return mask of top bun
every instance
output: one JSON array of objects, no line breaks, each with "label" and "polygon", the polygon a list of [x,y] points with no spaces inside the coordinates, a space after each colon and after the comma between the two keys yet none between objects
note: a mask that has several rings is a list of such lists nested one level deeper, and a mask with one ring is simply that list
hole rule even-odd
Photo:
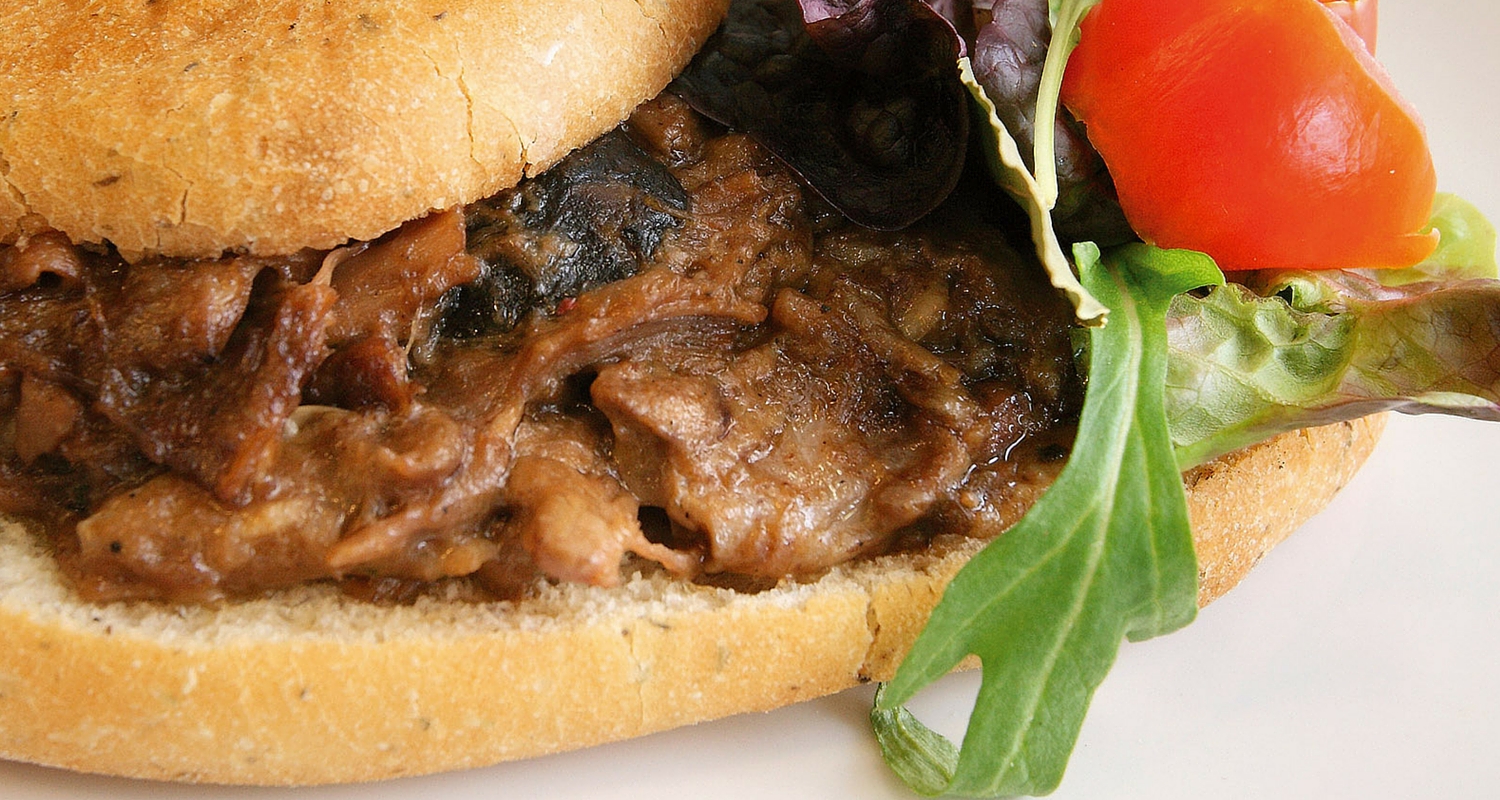
[{"label": "top bun", "polygon": [[487,196],[541,170],[621,121],[637,104],[660,91],[718,24],[728,0],[440,0],[371,4],[285,0],[187,0],[110,4],[104,14],[80,1],[21,0],[0,15],[0,243],[43,225],[61,230],[76,242],[111,242],[129,259],[150,254],[211,258],[228,251],[273,255],[376,237],[413,217]]}]

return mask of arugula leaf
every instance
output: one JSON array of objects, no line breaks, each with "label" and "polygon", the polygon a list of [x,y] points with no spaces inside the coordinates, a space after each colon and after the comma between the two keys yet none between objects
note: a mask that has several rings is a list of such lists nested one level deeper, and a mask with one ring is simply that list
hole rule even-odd
[{"label": "arugula leaf", "polygon": [[[958,61],[961,79],[974,101],[971,105],[977,117],[975,124],[985,142],[983,150],[991,174],[995,181],[1023,207],[1031,222],[1032,237],[1038,255],[1053,287],[1065,293],[1073,303],[1078,322],[1090,326],[1103,325],[1110,309],[1100,302],[1080,283],[1066,257],[1054,229],[1049,204],[1043,202],[1038,185],[1023,161],[1018,145],[997,115],[995,106],[975,77],[970,59],[962,56]],[[1045,162],[1052,163],[1053,158],[1049,151]]]},{"label": "arugula leaf", "polygon": [[[1093,692],[1112,664],[1122,638],[1147,638],[1185,626],[1196,614],[1196,567],[1183,488],[1168,434],[1163,405],[1166,353],[1165,313],[1173,295],[1224,280],[1211,260],[1201,254],[1126,244],[1101,261],[1097,247],[1083,243],[1074,249],[1085,285],[1113,309],[1109,325],[1090,331],[1092,368],[1074,451],[1058,480],[1022,520],[967,564],[953,581],[892,681],[878,694],[871,720],[889,762],[917,791],[979,796],[1046,793],[1057,787]],[[983,662],[982,687],[956,760],[936,735],[900,707],[922,687],[944,674],[971,652]]]}]

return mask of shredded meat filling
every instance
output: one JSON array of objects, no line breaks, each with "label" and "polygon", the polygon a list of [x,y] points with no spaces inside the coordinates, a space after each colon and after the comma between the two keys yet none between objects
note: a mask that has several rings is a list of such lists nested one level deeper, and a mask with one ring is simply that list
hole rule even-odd
[{"label": "shredded meat filling", "polygon": [[552,172],[469,207],[431,214],[373,242],[291,257],[127,263],[107,249],[74,246],[47,230],[0,250],[0,511],[34,518],[51,534],[68,573],[88,597],[196,600],[253,594],[306,581],[335,580],[361,595],[399,599],[434,582],[463,578],[487,596],[518,596],[543,579],[611,586],[649,562],[686,579],[797,577],[941,533],[966,533],[1029,480],[1016,454],[1063,440],[1079,405],[1065,305],[1007,244],[1007,205],[976,186],[909,232],[876,234],[844,222],[748,137],[716,130],[666,95]]}]

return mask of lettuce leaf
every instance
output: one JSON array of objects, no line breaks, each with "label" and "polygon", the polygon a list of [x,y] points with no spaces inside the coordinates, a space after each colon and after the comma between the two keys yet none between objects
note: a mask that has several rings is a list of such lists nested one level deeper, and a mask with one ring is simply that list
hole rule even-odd
[{"label": "lettuce leaf", "polygon": [[1018,145],[996,113],[996,107],[976,78],[970,60],[965,57],[958,60],[961,81],[973,99],[972,107],[977,118],[975,124],[983,142],[981,147],[992,177],[1026,212],[1031,222],[1032,237],[1036,251],[1053,287],[1063,292],[1073,304],[1078,321],[1089,326],[1103,325],[1110,309],[1098,300],[1080,283],[1063,251],[1054,227],[1049,204],[1044,201],[1037,183],[1025,164]]},{"label": "lettuce leaf", "polygon": [[[1035,118],[1044,77],[1051,79],[1046,70],[1052,36],[1048,0],[1007,0],[992,7],[986,21],[977,28],[970,51],[973,71],[1010,135],[1017,141],[1022,157],[1041,185],[1043,179],[1034,162],[1038,132]],[[1048,132],[1052,149],[1057,191],[1051,210],[1056,233],[1066,241],[1093,241],[1102,247],[1138,240],[1125,217],[1103,161],[1084,135],[1081,126],[1056,104],[1058,84],[1054,78],[1049,82],[1050,107],[1042,110],[1055,117]]]},{"label": "lettuce leaf", "polygon": [[1446,414],[1500,421],[1500,282],[1497,278],[1495,229],[1474,206],[1452,195],[1437,196],[1430,227],[1440,232],[1439,248],[1421,264],[1402,270],[1247,273],[1243,285],[1226,285],[1201,296],[1185,295],[1173,301],[1168,316],[1169,362],[1166,409],[1180,464],[1185,468],[1288,430],[1350,419],[1383,410]]},{"label": "lettuce leaf", "polygon": [[963,171],[969,134],[968,100],[953,67],[965,47],[948,21],[920,0],[741,0],[732,4],[724,22],[670,88],[706,117],[749,134],[801,176],[810,187],[851,220],[879,230],[900,229],[918,220],[946,199]]},{"label": "lettuce leaf", "polygon": [[1168,316],[1169,363],[1165,406],[1180,464],[1185,468],[1284,431],[1349,419],[1384,410],[1448,414],[1500,421],[1500,280],[1485,278],[1385,286],[1370,276],[1348,272],[1288,272],[1254,276],[1251,287],[1229,284],[1200,297],[1187,294],[1173,301]]},{"label": "lettuce leaf", "polygon": [[[1093,692],[1107,673],[1124,638],[1141,639],[1176,630],[1196,615],[1197,570],[1183,488],[1171,446],[1162,403],[1167,366],[1164,316],[1173,295],[1223,280],[1213,262],[1201,254],[1128,245],[1113,250],[1101,261],[1096,246],[1074,248],[1084,284],[1113,309],[1109,325],[1091,330],[1091,372],[1074,451],[1058,480],[1018,524],[992,543],[957,574],[894,678],[878,693],[871,720],[889,764],[919,792],[983,796],[1047,793],[1060,781]],[[900,707],[920,688],[949,671],[971,652],[983,663],[982,686],[960,751]]]},{"label": "lettuce leaf", "polygon": [[1362,271],[1366,275],[1387,286],[1402,286],[1429,280],[1454,280],[1497,277],[1496,248],[1497,239],[1494,227],[1475,206],[1452,194],[1438,194],[1435,200],[1428,231],[1437,230],[1440,235],[1438,249],[1422,263],[1406,269]]},{"label": "lettuce leaf", "polygon": [[1034,145],[1034,162],[1037,166],[1036,176],[1042,198],[1047,208],[1051,209],[1057,200],[1058,185],[1054,159],[1054,134],[1062,84],[1066,63],[1078,41],[1078,27],[1085,14],[1101,0],[1050,0],[1049,6],[1053,32],[1045,62],[1038,96],[1036,116],[1037,133]]}]

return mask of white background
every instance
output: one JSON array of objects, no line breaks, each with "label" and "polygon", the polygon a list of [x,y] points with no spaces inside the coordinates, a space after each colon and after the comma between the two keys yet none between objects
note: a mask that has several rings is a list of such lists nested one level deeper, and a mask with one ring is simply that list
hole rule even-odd
[{"label": "white background", "polygon": [[[1330,509],[1278,549],[1234,592],[1202,613],[1193,627],[1164,639],[1126,647],[1096,699],[1059,798],[1467,798],[1500,796],[1500,481],[1491,465],[1500,450],[1500,425],[1429,417],[1396,417],[1375,457]],[[861,689],[769,714],[745,716],[586,751],[469,772],[362,786],[283,790],[189,787],[81,776],[0,761],[0,797],[25,800],[90,796],[278,800],[554,797],[911,798],[884,769],[865,722],[871,692]],[[1462,194],[1500,222],[1500,7],[1491,0],[1384,0],[1379,55],[1428,125],[1443,190]],[[937,684],[913,706],[925,720],[950,734],[960,730],[978,676],[960,674]]]}]

